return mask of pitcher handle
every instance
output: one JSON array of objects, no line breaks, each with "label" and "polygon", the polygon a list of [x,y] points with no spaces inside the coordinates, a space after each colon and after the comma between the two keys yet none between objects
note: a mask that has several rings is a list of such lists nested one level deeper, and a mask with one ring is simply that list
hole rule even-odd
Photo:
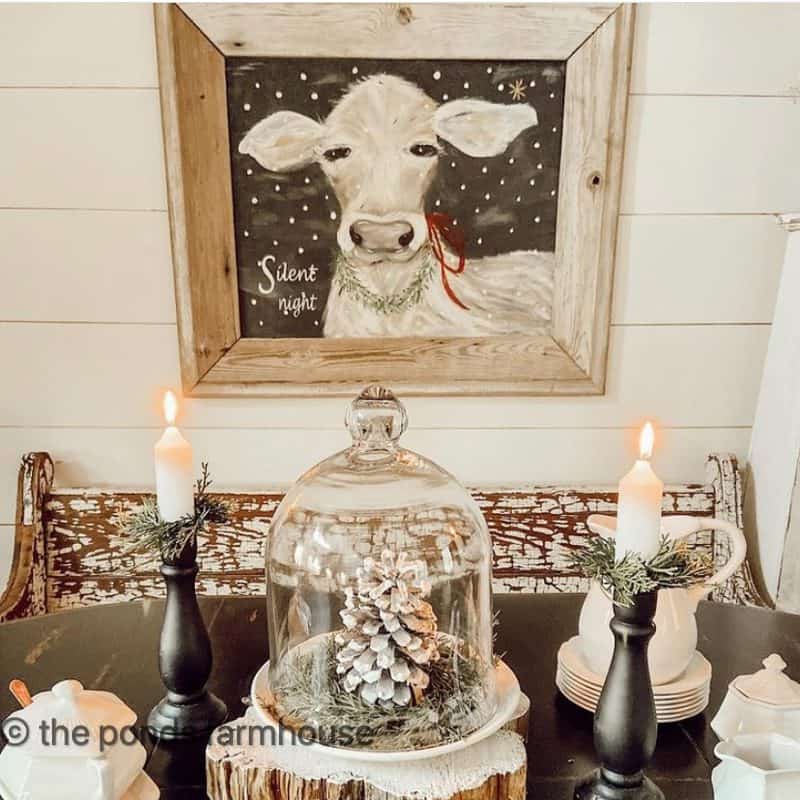
[{"label": "pitcher handle", "polygon": [[697,522],[697,527],[695,532],[709,529],[721,532],[727,535],[730,545],[731,552],[727,562],[714,573],[704,585],[703,597],[707,596],[713,588],[723,584],[733,576],[745,560],[747,553],[747,546],[745,538],[738,526],[725,520],[711,517],[707,518],[695,518]]},{"label": "pitcher handle", "polygon": [[[677,541],[702,530],[712,529],[727,534],[731,547],[731,555],[727,562],[701,587],[703,597],[715,587],[723,583],[733,576],[746,558],[747,546],[743,533],[737,526],[727,521],[713,517],[702,517],[683,515],[662,516],[661,525],[662,533],[667,535],[671,540]],[[616,517],[604,515],[590,515],[586,523],[593,533],[612,539],[616,532]]]}]

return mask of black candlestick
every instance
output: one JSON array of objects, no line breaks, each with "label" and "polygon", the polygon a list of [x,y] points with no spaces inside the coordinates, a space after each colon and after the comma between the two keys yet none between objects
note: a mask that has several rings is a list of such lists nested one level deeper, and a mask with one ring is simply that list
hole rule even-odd
[{"label": "black candlestick", "polygon": [[575,800],[664,800],[664,795],[656,785],[645,776],[644,771],[655,750],[657,735],[657,717],[647,655],[649,642],[655,632],[654,617],[657,604],[657,591],[637,595],[631,608],[614,604],[614,616],[610,624],[615,640],[613,659],[600,697],[594,721],[594,740],[601,767],[577,785]]},{"label": "black candlestick", "polygon": [[210,639],[200,612],[195,591],[195,579],[198,572],[196,541],[193,536],[176,558],[162,560],[161,571],[166,584],[167,598],[160,640],[159,661],[162,680],[168,691],[166,695],[150,713],[148,720],[148,729],[154,736],[167,740],[195,738],[205,735],[223,722],[227,715],[226,704],[205,689],[212,667],[212,653]]}]

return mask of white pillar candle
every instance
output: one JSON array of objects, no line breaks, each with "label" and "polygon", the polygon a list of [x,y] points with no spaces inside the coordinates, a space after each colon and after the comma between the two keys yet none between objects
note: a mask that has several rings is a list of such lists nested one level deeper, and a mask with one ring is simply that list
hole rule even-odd
[{"label": "white pillar candle", "polygon": [[194,487],[192,453],[192,448],[174,424],[177,412],[177,401],[173,392],[167,391],[164,398],[164,414],[168,425],[161,438],[154,446],[157,501],[159,512],[163,520],[169,522],[174,521],[194,511]]},{"label": "white pillar candle", "polygon": [[640,457],[629,472],[620,480],[619,487],[615,549],[616,560],[621,560],[627,552],[639,553],[645,561],[651,558],[658,552],[661,533],[661,513],[663,490],[663,483],[654,472],[649,461],[652,453],[654,434],[652,425],[648,422],[642,430],[640,438]]}]

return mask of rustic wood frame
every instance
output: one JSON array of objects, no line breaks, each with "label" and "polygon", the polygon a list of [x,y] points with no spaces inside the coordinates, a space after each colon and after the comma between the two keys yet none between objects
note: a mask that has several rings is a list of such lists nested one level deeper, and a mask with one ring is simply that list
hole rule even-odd
[{"label": "rustic wood frame", "polygon": [[[406,394],[600,394],[604,393],[613,273],[634,18],[633,5],[484,5],[188,4],[155,6],[155,12],[183,389],[196,397],[241,394],[346,394],[368,381],[388,382]],[[401,58],[429,57],[433,53],[444,58],[554,59],[567,61],[552,327],[534,335],[493,337],[365,339],[263,339],[241,338],[230,169],[225,74],[225,56],[339,56]]]}]

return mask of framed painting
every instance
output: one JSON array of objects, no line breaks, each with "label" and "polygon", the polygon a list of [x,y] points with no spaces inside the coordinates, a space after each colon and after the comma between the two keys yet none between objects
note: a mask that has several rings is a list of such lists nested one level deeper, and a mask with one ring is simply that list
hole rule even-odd
[{"label": "framed painting", "polygon": [[457,394],[594,394],[603,393],[634,12],[632,6],[492,5],[187,4],[155,6],[183,384],[187,394],[339,394],[370,381],[386,382],[406,393]]}]

